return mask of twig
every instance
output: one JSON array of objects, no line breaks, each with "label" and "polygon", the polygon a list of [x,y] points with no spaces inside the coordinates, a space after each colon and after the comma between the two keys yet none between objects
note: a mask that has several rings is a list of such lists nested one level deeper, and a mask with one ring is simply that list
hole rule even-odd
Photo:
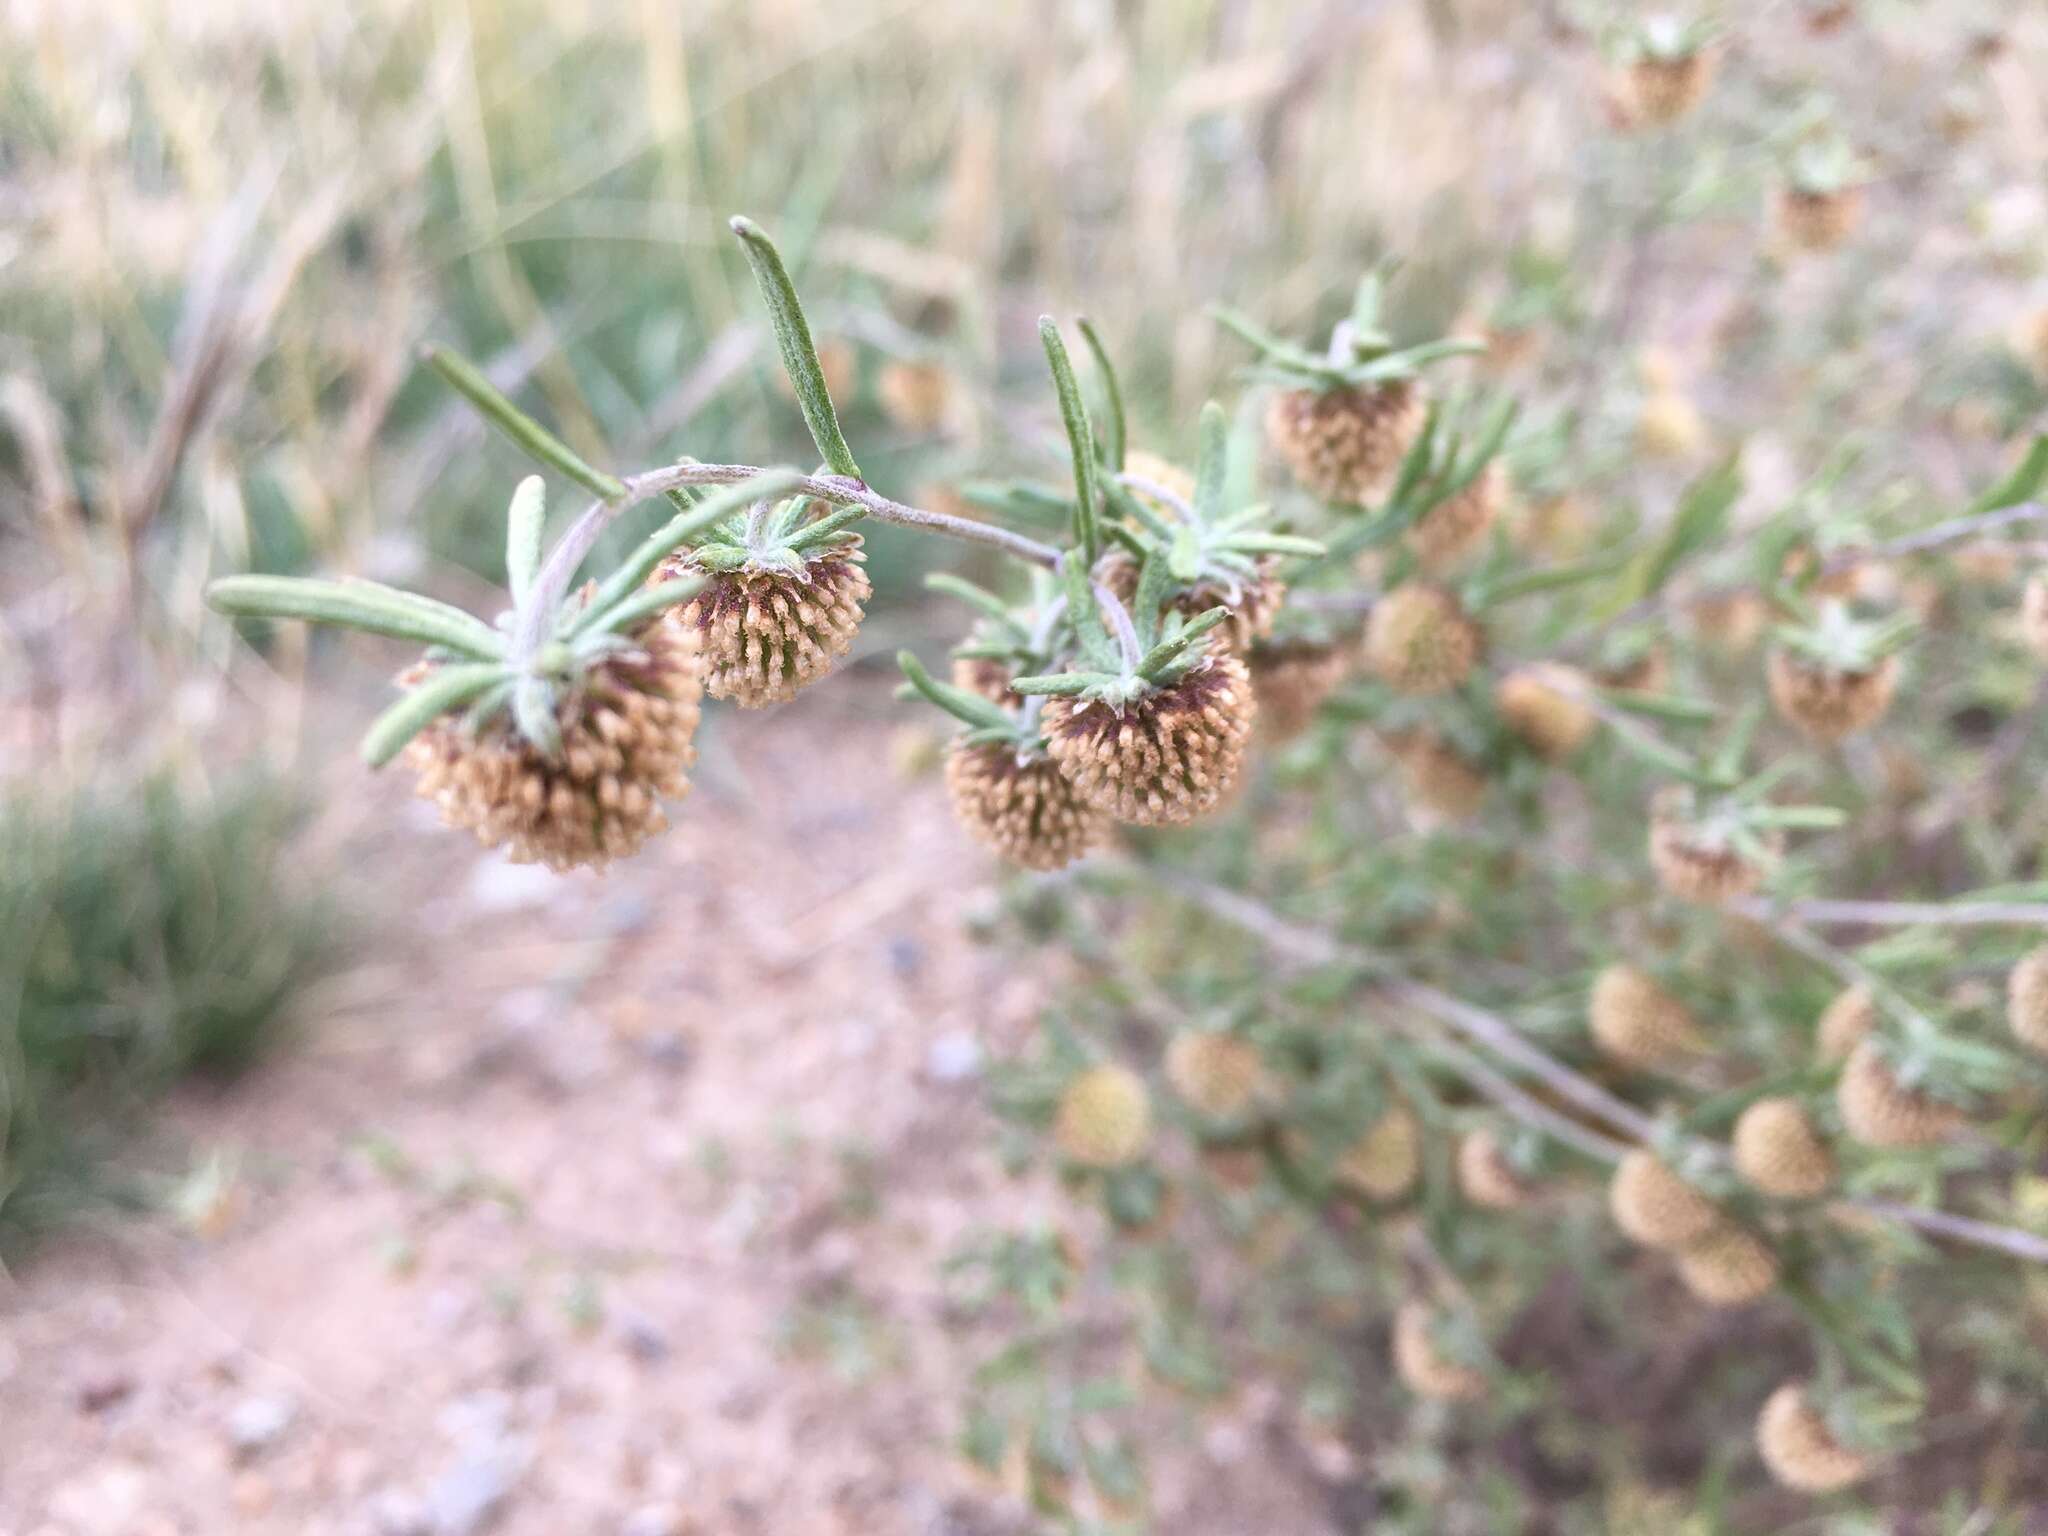
[{"label": "twig", "polygon": [[[1385,994],[1428,1013],[1514,1062],[1553,1088],[1645,1142],[1651,1141],[1655,1123],[1524,1039],[1507,1020],[1424,984],[1403,978],[1381,978]],[[1259,938],[1276,953],[1309,964],[1356,964],[1378,970],[1385,962],[1318,929],[1290,922],[1256,901],[1199,881],[1132,866],[1172,892]],[[2048,1237],[1930,1209],[1855,1197],[1837,1204],[1951,1240],[2048,1265]],[[1438,1047],[1452,1069],[1505,1109],[1595,1157],[1612,1162],[1628,1147],[1555,1114],[1483,1063],[1461,1059],[1457,1047]]]},{"label": "twig", "polygon": [[1836,574],[1873,560],[1890,560],[1920,554],[2022,523],[2048,518],[2048,504],[2029,502],[1991,512],[1963,515],[1870,547],[1844,549],[1827,558],[1820,566],[1820,574]]},{"label": "twig", "polygon": [[2048,928],[2048,903],[1978,902],[1947,903],[1809,899],[1778,902],[1756,896],[1727,902],[1728,910],[1768,926],[1787,921],[1821,925],[1904,926],[2007,926]]}]

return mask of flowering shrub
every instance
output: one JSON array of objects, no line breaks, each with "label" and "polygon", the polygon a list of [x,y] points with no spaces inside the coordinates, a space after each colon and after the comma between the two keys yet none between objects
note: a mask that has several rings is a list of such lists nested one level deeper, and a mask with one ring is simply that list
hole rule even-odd
[{"label": "flowering shrub", "polygon": [[[2013,591],[2048,462],[2041,438],[1959,507],[1919,508],[1889,537],[1826,465],[1772,513],[1738,522],[1744,472],[1733,455],[1685,482],[1667,515],[1589,528],[1566,483],[1579,421],[1523,422],[1511,397],[1452,377],[1462,356],[1510,366],[1518,336],[1398,342],[1376,271],[1328,335],[1289,340],[1232,311],[1219,317],[1250,348],[1251,411],[1203,410],[1189,467],[1131,444],[1116,372],[1088,326],[1092,403],[1054,321],[1040,324],[1072,477],[1006,494],[1064,517],[1058,542],[892,500],[864,481],[790,280],[766,235],[736,219],[822,467],[810,473],[688,460],[623,478],[588,465],[452,356],[435,367],[523,448],[596,499],[545,552],[541,481],[521,484],[506,520],[511,607],[492,622],[376,584],[229,577],[211,590],[224,613],[351,624],[428,647],[364,743],[372,765],[404,759],[447,819],[514,857],[571,869],[632,855],[686,790],[702,694],[751,708],[791,698],[846,656],[870,598],[859,525],[868,518],[992,546],[1023,568],[1005,591],[936,578],[975,618],[942,675],[905,653],[907,688],[954,720],[944,785],[962,827],[1014,866],[1058,876],[1018,890],[1017,926],[1070,952],[1076,979],[1034,1050],[996,1084],[1003,1113],[1101,1219],[1056,1236],[1008,1235],[962,1257],[961,1276],[1021,1324],[972,1406],[966,1450],[1058,1522],[1128,1525],[1146,1508],[1133,1377],[1224,1411],[1245,1380],[1277,1385],[1289,1428],[1320,1473],[1400,1521],[1453,1495],[1444,1444],[1463,1447],[1504,1530],[1547,1494],[1691,1480],[1729,1529],[1781,1529],[1786,1499],[1851,1490],[1884,1508],[1928,1510],[2004,1471],[2003,1503],[2048,1502],[2048,1414],[2040,1395],[2040,1099],[2048,1081],[2048,889],[1986,816],[2022,773],[2032,714],[1964,720],[1942,678],[1962,666],[2032,667],[2048,656],[2048,582]],[[1646,134],[1686,119],[1714,84],[1720,38],[1660,22],[1617,47],[1606,106],[1617,131]],[[1796,145],[1775,215],[1797,248],[1825,252],[1855,237],[1862,172],[1832,138]],[[1703,428],[1674,381],[1651,367],[1633,439],[1649,457],[1695,457]],[[581,570],[612,517],[661,496],[675,515],[611,570]],[[1904,743],[1940,743],[1951,782],[1930,784]],[[1107,1347],[1089,1324],[1106,1304],[1122,1319]],[[1261,444],[1287,478],[1261,493]],[[1535,503],[1511,519],[1513,478]]]}]

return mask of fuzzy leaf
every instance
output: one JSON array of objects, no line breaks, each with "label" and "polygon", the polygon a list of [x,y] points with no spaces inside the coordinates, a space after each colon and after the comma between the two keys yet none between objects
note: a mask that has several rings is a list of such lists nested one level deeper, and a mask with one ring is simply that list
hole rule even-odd
[{"label": "fuzzy leaf", "polygon": [[749,264],[768,309],[785,371],[797,394],[800,408],[820,455],[833,472],[860,481],[862,474],[843,436],[801,304],[773,240],[748,218],[736,217],[729,224],[741,241]]},{"label": "fuzzy leaf", "polygon": [[1685,723],[1706,723],[1718,717],[1718,707],[1708,702],[1634,690],[1602,689],[1602,696],[1614,706],[1633,714]]},{"label": "fuzzy leaf", "polygon": [[1228,536],[1212,545],[1213,549],[1252,554],[1267,554],[1319,559],[1328,553],[1328,546],[1319,541],[1302,537],[1276,533],[1246,532]]},{"label": "fuzzy leaf", "polygon": [[1104,430],[1103,458],[1112,471],[1121,471],[1126,463],[1127,427],[1124,401],[1117,377],[1106,350],[1092,322],[1084,318],[1077,322],[1101,378],[1107,412]]},{"label": "fuzzy leaf", "polygon": [[562,744],[555,708],[554,690],[546,678],[529,673],[515,678],[512,703],[515,721],[522,736],[546,758],[553,761],[560,755]]},{"label": "fuzzy leaf", "polygon": [[540,566],[542,538],[546,514],[545,480],[536,475],[524,478],[516,488],[508,510],[506,557],[509,587],[515,608],[524,603]]},{"label": "fuzzy leaf", "polygon": [[626,596],[581,627],[580,633],[587,635],[623,635],[637,628],[642,620],[687,602],[705,585],[701,577],[669,581],[642,587]]},{"label": "fuzzy leaf", "polygon": [[361,755],[372,770],[384,766],[426,727],[445,714],[462,707],[508,680],[511,670],[503,663],[475,663],[437,667],[422,683],[409,689],[378,718],[361,741]]},{"label": "fuzzy leaf", "polygon": [[345,581],[248,575],[222,578],[208,585],[206,599],[217,612],[236,617],[284,618],[336,625],[447,648],[454,652],[484,660],[502,659],[505,653],[505,637],[471,615],[449,605],[375,582],[356,580]]},{"label": "fuzzy leaf", "polygon": [[998,596],[984,588],[951,573],[936,572],[925,575],[924,584],[928,590],[945,594],[966,603],[990,618],[1002,624],[1014,623],[1009,609]]},{"label": "fuzzy leaf", "polygon": [[912,651],[905,649],[897,653],[898,664],[911,685],[929,701],[975,730],[1001,731],[1013,737],[1017,732],[1019,722],[1008,712],[982,696],[935,680]]},{"label": "fuzzy leaf", "polygon": [[722,487],[691,508],[678,514],[644,540],[626,561],[604,579],[588,607],[570,624],[570,635],[587,629],[594,617],[611,609],[648,578],[669,554],[711,529],[731,515],[758,500],[773,498],[791,489],[801,477],[793,469],[774,469],[736,485]]},{"label": "fuzzy leaf", "polygon": [[1055,320],[1045,315],[1039,322],[1040,335],[1054,379],[1072,461],[1076,492],[1074,536],[1086,563],[1092,564],[1100,550],[1100,537],[1096,521],[1096,464],[1092,429],[1073,369]]},{"label": "fuzzy leaf", "polygon": [[2023,460],[2005,480],[1988,490],[1968,506],[1965,516],[2004,510],[2035,498],[2048,478],[2048,434],[2037,434]]},{"label": "fuzzy leaf", "polygon": [[531,458],[564,474],[604,500],[613,500],[625,493],[626,487],[616,477],[594,468],[539,423],[518,409],[470,361],[447,349],[435,346],[427,351],[425,361]]},{"label": "fuzzy leaf", "polygon": [[1136,672],[1149,681],[1156,680],[1157,675],[1170,667],[1201,641],[1206,634],[1230,617],[1228,608],[1220,606],[1209,609],[1189,622],[1179,633],[1155,646],[1138,662]]},{"label": "fuzzy leaf", "polygon": [[1322,358],[1266,330],[1240,311],[1223,305],[1211,305],[1206,312],[1212,318],[1255,348],[1263,356],[1286,365],[1290,371],[1324,373],[1329,371]]},{"label": "fuzzy leaf", "polygon": [[1228,422],[1221,405],[1212,399],[1205,404],[1200,414],[1198,458],[1193,506],[1198,521],[1205,525],[1213,525],[1222,515],[1224,490],[1228,472]]},{"label": "fuzzy leaf", "polygon": [[1089,689],[1114,683],[1118,679],[1112,674],[1101,672],[1079,672],[1028,676],[1012,679],[1009,685],[1011,691],[1025,695],[1069,696],[1079,694]]}]

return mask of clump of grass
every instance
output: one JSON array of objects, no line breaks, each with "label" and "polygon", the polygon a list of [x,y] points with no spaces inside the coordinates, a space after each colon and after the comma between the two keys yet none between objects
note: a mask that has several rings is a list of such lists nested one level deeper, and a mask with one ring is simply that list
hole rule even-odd
[{"label": "clump of grass", "polygon": [[13,1249],[87,1207],[131,1200],[134,1186],[117,1171],[119,1152],[143,1130],[150,1104],[168,1085],[193,1074],[226,1079],[247,1067],[279,1034],[293,992],[319,967],[332,942],[323,903],[296,878],[289,859],[290,804],[275,786],[256,780],[204,795],[160,775],[126,791],[82,790],[55,800],[20,790],[0,804],[0,1249]]}]

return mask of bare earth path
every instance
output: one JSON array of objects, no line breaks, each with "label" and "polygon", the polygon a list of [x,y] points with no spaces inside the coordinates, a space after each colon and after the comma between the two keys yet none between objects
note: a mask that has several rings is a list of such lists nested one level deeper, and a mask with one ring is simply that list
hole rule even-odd
[{"label": "bare earth path", "polygon": [[[990,867],[951,826],[930,779],[906,790],[887,770],[887,732],[811,707],[719,721],[694,796],[659,850],[602,881],[511,869],[426,823],[395,781],[383,787],[357,877],[397,906],[405,938],[307,1001],[309,1038],[233,1089],[180,1104],[180,1135],[233,1170],[224,1198],[199,1204],[200,1235],[148,1223],[66,1240],[0,1289],[0,1534],[144,1536],[224,1531],[339,1533],[993,1532],[1013,1528],[1018,1513],[966,1485],[946,1451],[967,1351],[940,1291],[941,1260],[972,1224],[1012,1220],[1026,1199],[993,1165],[979,1097],[975,1044],[1015,1036],[1035,1003],[1032,988],[962,936],[955,904],[990,886]],[[838,710],[890,717],[878,689],[860,688]]]}]

